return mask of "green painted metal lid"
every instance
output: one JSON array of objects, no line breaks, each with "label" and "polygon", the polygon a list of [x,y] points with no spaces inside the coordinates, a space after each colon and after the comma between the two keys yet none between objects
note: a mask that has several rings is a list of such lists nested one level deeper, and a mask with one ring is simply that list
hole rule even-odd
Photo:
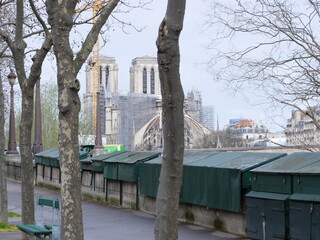
[{"label": "green painted metal lid", "polygon": [[[60,155],[59,148],[52,148],[38,153],[34,155],[36,156],[34,157],[38,157],[47,158],[55,159],[59,160],[60,159]],[[79,151],[80,157],[80,159],[83,159],[87,157],[88,153],[89,152],[83,151]]]},{"label": "green painted metal lid", "polygon": [[60,152],[59,154],[59,149],[57,148],[50,148],[52,149],[48,149],[44,151],[38,153],[33,156],[38,157],[54,158],[59,158]]},{"label": "green painted metal lid", "polygon": [[[211,152],[193,151],[185,151],[184,154],[184,160],[183,158],[184,165],[195,162],[196,161],[200,161],[198,160],[203,159],[211,156],[214,155],[219,154],[215,152]],[[153,164],[162,164],[162,156],[158,156],[157,158],[151,160],[146,163]]]},{"label": "green painted metal lid", "polygon": [[263,192],[251,191],[245,195],[246,197],[257,198],[263,199],[278,200],[283,201],[289,198],[290,195],[284,194],[275,193]]},{"label": "green painted metal lid", "polygon": [[86,158],[82,159],[79,161],[82,163],[91,163],[92,161],[91,162],[91,157]]},{"label": "green painted metal lid", "polygon": [[[190,166],[207,167],[221,168],[234,169],[238,169],[242,171],[246,171],[266,163],[287,155],[283,153],[266,153],[244,152],[218,152],[220,153],[215,152],[185,151],[184,156],[184,165]],[[162,160],[162,156],[152,160],[147,163],[151,164],[161,164]]]},{"label": "green painted metal lid", "polygon": [[280,174],[320,174],[320,153],[310,152],[301,152],[297,153],[294,153],[287,156],[279,159],[254,169],[250,172],[257,173],[262,173],[269,174],[267,173]]},{"label": "green painted metal lid", "polygon": [[289,199],[292,200],[301,201],[316,202],[320,202],[320,195],[318,194],[292,194]]},{"label": "green painted metal lid", "polygon": [[219,168],[238,169],[244,171],[249,170],[253,168],[285,156],[287,154],[279,153],[274,153],[240,152],[223,152],[225,153],[220,153],[198,161],[192,163],[191,166],[198,166],[215,167]]},{"label": "green painted metal lid", "polygon": [[158,157],[161,153],[159,152],[129,152],[129,151],[124,154],[118,155],[113,156],[107,159],[103,160],[104,163],[117,163],[132,164],[143,161],[147,161],[154,158]]},{"label": "green painted metal lid", "polygon": [[99,155],[92,157],[91,158],[92,161],[104,161],[116,156],[121,155],[125,155],[129,152],[127,151],[116,151],[114,152],[106,152],[105,154]]}]

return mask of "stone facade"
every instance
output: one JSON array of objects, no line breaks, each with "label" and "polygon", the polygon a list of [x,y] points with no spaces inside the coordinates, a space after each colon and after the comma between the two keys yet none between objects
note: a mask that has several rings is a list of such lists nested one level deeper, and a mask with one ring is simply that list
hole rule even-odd
[{"label": "stone facade", "polygon": [[132,65],[130,68],[130,92],[132,93],[145,94],[149,94],[160,95],[161,93],[158,65],[157,58],[145,56],[146,57],[138,57],[132,60]]},{"label": "stone facade", "polygon": [[[114,57],[109,57],[101,56],[100,61],[100,85],[102,89],[104,89],[105,92],[116,93],[118,92],[118,66]],[[93,95],[93,73],[92,68],[89,63],[86,66],[86,88],[85,99]]]},{"label": "stone facade", "polygon": [[[287,140],[287,146],[314,146],[320,144],[320,131],[318,127],[314,123],[313,119],[305,113],[301,111],[297,110],[293,110],[291,114],[291,118],[287,120],[287,124],[285,132]],[[318,123],[320,122],[320,107],[310,108],[307,111],[315,118]]]},{"label": "stone facade", "polygon": [[259,125],[254,122],[253,120],[247,119],[229,119],[229,124],[225,126],[225,130],[228,131],[233,141],[235,142],[236,146],[248,146],[253,142],[256,140],[260,140],[266,138],[268,132],[267,128],[263,125]]},{"label": "stone facade", "polygon": [[[112,97],[112,95],[118,93],[118,66],[114,57],[109,57],[101,56],[100,61],[100,109],[101,125],[102,133],[106,132],[106,115],[107,115],[105,107],[106,103],[109,102]],[[92,124],[95,125],[95,122],[92,116],[94,116],[96,112],[95,107],[96,106],[93,101],[95,101],[94,95],[94,91],[93,80],[94,72],[92,66],[90,59],[86,67],[86,93],[84,94],[84,98],[85,108],[90,120],[92,118]],[[96,131],[92,128],[92,134]]]}]

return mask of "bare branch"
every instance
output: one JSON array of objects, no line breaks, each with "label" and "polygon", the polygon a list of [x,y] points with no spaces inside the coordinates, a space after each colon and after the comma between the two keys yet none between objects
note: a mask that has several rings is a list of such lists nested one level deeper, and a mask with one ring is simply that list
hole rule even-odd
[{"label": "bare branch", "polygon": [[36,82],[39,78],[41,74],[42,65],[44,61],[45,58],[53,45],[52,40],[51,34],[49,34],[45,39],[45,40],[42,45],[41,49],[40,49],[37,51],[35,59],[31,67],[31,72],[30,72],[28,84],[30,85],[30,87],[35,85]]},{"label": "bare branch", "polygon": [[111,13],[117,5],[119,2],[119,0],[112,0],[108,2],[108,3],[101,11],[101,13],[99,17],[92,28],[91,29],[86,38],[83,44],[81,49],[78,53],[75,60],[75,72],[78,73],[81,67],[88,57],[95,43],[100,32],[100,30],[107,20]]},{"label": "bare branch", "polygon": [[33,12],[35,16],[41,25],[43,29],[47,36],[49,33],[49,31],[45,22],[44,21],[41,17],[39,13],[34,4],[34,1],[33,0],[29,0],[30,5]]},{"label": "bare branch", "polygon": [[8,46],[3,47],[0,51],[0,56],[2,57],[7,50],[8,48]]},{"label": "bare branch", "polygon": [[[293,101],[305,100],[319,96],[319,82],[316,76],[315,72],[319,72],[320,64],[320,49],[317,32],[312,30],[319,28],[319,17],[317,4],[313,0],[306,1],[307,6],[303,9],[295,8],[295,4],[289,4],[289,1],[269,0],[258,0],[254,3],[237,0],[237,5],[228,6],[225,4],[215,3],[213,14],[209,15],[210,19],[207,23],[208,28],[213,26],[217,29],[217,37],[212,40],[211,49],[215,57],[210,60],[208,64],[212,68],[221,68],[220,72],[221,78],[226,80],[237,88],[246,84],[252,84],[255,86],[267,91],[269,96],[275,93],[282,93],[282,95],[291,96]],[[240,33],[252,37],[257,40],[242,49],[230,50],[222,51],[221,46],[222,40],[235,41]],[[296,97],[300,93],[302,97]]]},{"label": "bare branch", "polygon": [[10,37],[10,36],[7,32],[3,31],[0,29],[0,35],[3,40],[7,43],[10,48],[10,49],[14,49],[14,42]]}]

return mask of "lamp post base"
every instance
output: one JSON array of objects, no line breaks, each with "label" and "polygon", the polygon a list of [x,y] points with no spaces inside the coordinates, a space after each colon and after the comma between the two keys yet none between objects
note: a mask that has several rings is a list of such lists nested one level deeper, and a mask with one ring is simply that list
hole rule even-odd
[{"label": "lamp post base", "polygon": [[7,149],[6,154],[18,154],[20,153],[16,150],[8,150]]}]

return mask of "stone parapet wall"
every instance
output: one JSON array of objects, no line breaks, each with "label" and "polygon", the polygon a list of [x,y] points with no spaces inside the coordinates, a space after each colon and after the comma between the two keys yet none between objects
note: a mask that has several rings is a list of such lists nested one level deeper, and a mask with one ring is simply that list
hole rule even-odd
[{"label": "stone parapet wall", "polygon": [[7,159],[6,163],[7,169],[7,177],[10,179],[17,181],[21,181],[21,173],[20,162],[12,161],[8,161]]},{"label": "stone parapet wall", "polygon": [[[81,175],[82,193],[91,196],[91,198],[101,201],[106,201],[112,204],[121,206],[127,208],[136,209],[153,214],[155,213],[155,207],[156,199],[154,198],[137,194],[137,188],[136,183],[108,179],[104,179],[103,173],[96,173],[94,174],[90,171],[82,171]],[[208,208],[190,204],[180,203],[179,218],[182,221],[210,228],[214,228],[242,236],[245,236],[246,220],[245,212],[237,213]],[[39,164],[35,164],[35,183],[54,186],[60,188],[61,180],[60,169],[55,167],[47,166]],[[15,156],[11,157],[6,156],[7,168],[7,178],[17,181],[21,181],[20,159]]]},{"label": "stone parapet wall", "polygon": [[[215,209],[189,204],[184,203],[180,203],[179,216],[180,221],[215,229],[239,235],[245,237],[246,235],[245,228],[246,230],[246,215],[244,212],[240,213],[231,212]],[[151,197],[144,196],[140,196],[140,210],[147,212],[151,214],[155,214],[156,199]]]}]

